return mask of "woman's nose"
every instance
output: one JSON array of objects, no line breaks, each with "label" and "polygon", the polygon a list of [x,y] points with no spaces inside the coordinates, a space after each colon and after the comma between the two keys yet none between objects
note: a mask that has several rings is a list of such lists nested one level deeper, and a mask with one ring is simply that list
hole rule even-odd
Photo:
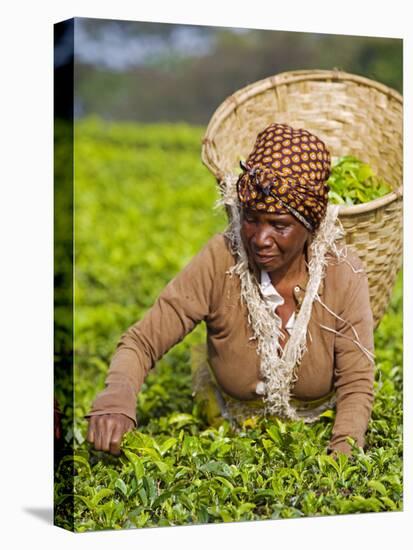
[{"label": "woman's nose", "polygon": [[269,246],[274,246],[271,238],[271,228],[265,225],[258,225],[252,241],[258,251],[259,250]]}]

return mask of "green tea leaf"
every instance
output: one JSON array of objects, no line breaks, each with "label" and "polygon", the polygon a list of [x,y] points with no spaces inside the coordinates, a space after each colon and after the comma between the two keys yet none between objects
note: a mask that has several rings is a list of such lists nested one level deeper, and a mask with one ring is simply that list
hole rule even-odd
[{"label": "green tea leaf", "polygon": [[377,492],[381,495],[383,496],[387,496],[387,491],[385,487],[380,481],[376,480],[369,480],[367,485],[372,489]]},{"label": "green tea leaf", "polygon": [[160,450],[161,456],[164,456],[165,455],[167,451],[176,446],[177,443],[177,439],[175,438],[169,438],[160,446]]}]

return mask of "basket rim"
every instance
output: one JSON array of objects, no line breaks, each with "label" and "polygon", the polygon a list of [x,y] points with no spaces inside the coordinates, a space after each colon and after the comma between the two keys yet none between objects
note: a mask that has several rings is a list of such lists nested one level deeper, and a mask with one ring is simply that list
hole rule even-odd
[{"label": "basket rim", "polygon": [[[214,112],[211,117],[202,140],[201,155],[202,161],[215,176],[220,178],[222,173],[221,169],[214,162],[208,152],[211,147],[215,135],[222,122],[240,105],[247,100],[281,84],[284,85],[307,80],[353,81],[368,87],[374,88],[383,93],[402,105],[403,103],[403,97],[395,90],[380,82],[353,73],[349,73],[338,69],[329,70],[317,69],[300,70],[288,71],[269,76],[239,89],[225,99]],[[393,195],[392,200],[398,197],[399,191],[388,194]],[[356,207],[362,205],[355,205],[355,207],[346,207],[347,209]]]},{"label": "basket rim", "polygon": [[383,196],[368,202],[349,206],[345,205],[339,205],[339,208],[338,212],[340,217],[349,217],[356,216],[367,213],[374,210],[384,207],[397,200],[401,200],[403,196],[403,188],[399,186],[399,188]]}]

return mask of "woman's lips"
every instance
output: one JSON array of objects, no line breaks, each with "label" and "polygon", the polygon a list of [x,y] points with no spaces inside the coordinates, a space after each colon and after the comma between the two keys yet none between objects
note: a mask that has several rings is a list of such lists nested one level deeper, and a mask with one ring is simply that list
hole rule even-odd
[{"label": "woman's lips", "polygon": [[260,262],[258,263],[267,263],[273,261],[276,257],[276,255],[263,255],[255,254],[256,259]]}]

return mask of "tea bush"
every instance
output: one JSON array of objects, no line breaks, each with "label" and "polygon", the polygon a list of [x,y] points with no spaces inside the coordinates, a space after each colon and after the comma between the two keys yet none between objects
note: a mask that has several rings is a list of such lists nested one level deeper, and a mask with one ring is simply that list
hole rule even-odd
[{"label": "tea bush", "polygon": [[[205,340],[205,328],[202,324],[164,356],[147,377],[138,399],[138,429],[124,436],[120,458],[93,450],[85,440],[88,422],[84,419],[97,392],[103,389],[108,366],[120,335],[146,312],[167,282],[179,271],[215,232],[225,229],[226,215],[212,208],[218,195],[216,183],[200,160],[200,144],[204,129],[185,125],[152,125],[108,124],[92,118],[75,123],[75,321],[74,426],[69,421],[72,409],[62,376],[55,390],[64,414],[66,456],[64,451],[56,472],[56,524],[73,529],[68,502],[74,501],[74,530],[79,531],[327,515],[402,509],[402,281],[400,273],[389,309],[376,332],[376,395],[365,452],[354,447],[354,456],[335,459],[325,453],[335,414],[328,410],[316,424],[262,420],[247,423],[237,431],[226,422],[216,429],[208,426],[191,394],[190,347]],[[74,498],[71,494],[70,475],[74,475]],[[74,458],[68,451],[74,446]]]}]

